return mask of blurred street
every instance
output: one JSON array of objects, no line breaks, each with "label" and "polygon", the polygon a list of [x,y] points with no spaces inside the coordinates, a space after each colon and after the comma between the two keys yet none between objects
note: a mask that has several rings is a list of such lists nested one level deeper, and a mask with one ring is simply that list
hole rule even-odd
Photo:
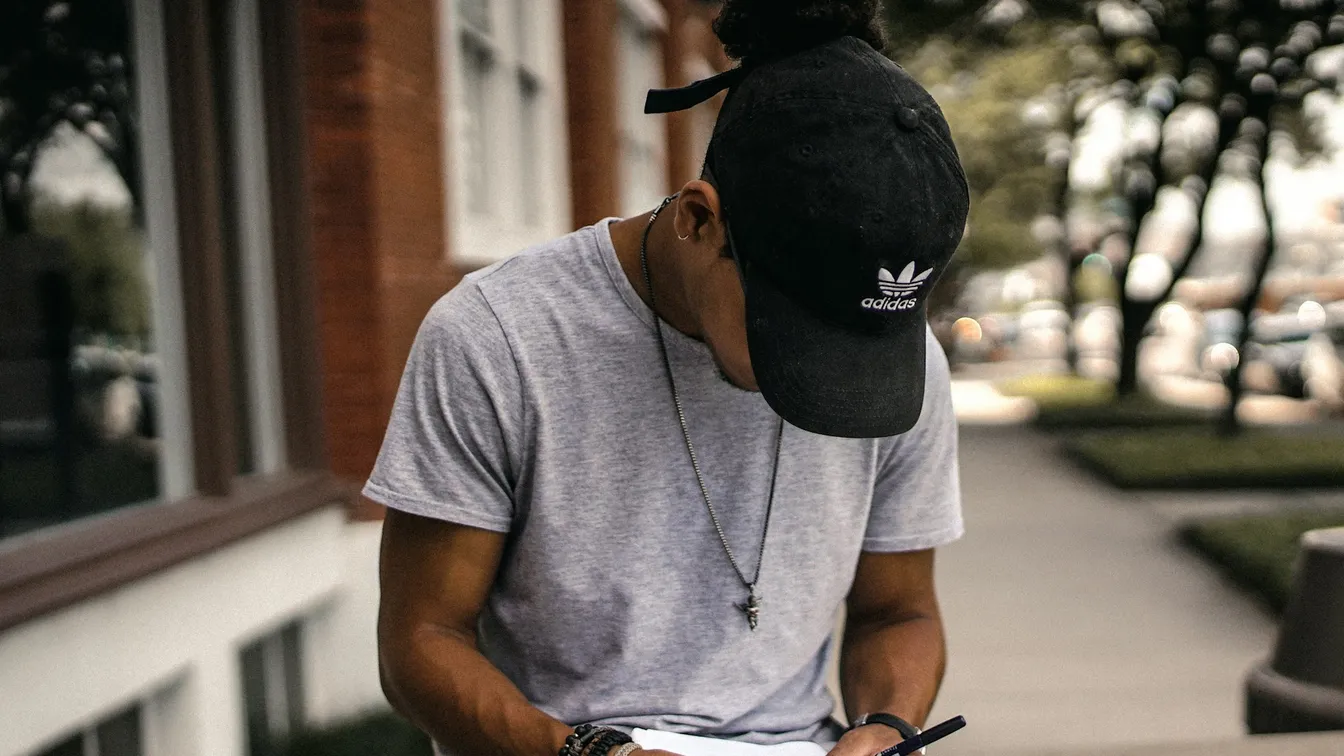
[{"label": "blurred street", "polygon": [[931,722],[963,713],[969,726],[938,748],[941,755],[1045,750],[1075,747],[1229,739],[1242,735],[1243,677],[1253,664],[1271,652],[1275,626],[1267,614],[1220,579],[1211,568],[1175,543],[1169,518],[1142,498],[1112,491],[1068,466],[1054,450],[1055,440],[1026,428],[964,428],[962,435],[962,469],[968,536],[940,553],[939,587],[949,639],[949,669]]}]

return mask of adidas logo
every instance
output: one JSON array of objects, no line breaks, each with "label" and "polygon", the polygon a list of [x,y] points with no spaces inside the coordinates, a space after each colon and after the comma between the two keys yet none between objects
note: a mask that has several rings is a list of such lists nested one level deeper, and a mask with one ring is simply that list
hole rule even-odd
[{"label": "adidas logo", "polygon": [[899,276],[893,276],[891,272],[885,268],[880,268],[878,272],[878,287],[884,296],[877,298],[865,298],[860,305],[865,309],[875,311],[908,310],[913,309],[918,305],[915,296],[932,274],[933,267],[916,275],[916,263],[910,262],[902,271]]}]

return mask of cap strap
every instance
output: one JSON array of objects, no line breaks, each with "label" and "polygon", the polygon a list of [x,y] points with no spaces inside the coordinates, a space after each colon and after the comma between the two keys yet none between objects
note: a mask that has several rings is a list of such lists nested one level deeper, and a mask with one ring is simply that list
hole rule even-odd
[{"label": "cap strap", "polygon": [[747,68],[739,66],[680,88],[662,89],[653,89],[648,92],[644,109],[645,114],[670,113],[689,109],[706,101],[720,92],[738,85],[748,72]]}]

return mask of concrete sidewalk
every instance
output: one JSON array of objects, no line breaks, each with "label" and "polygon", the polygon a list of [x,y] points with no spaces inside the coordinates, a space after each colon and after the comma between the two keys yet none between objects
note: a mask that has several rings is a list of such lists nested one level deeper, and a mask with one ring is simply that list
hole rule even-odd
[{"label": "concrete sidewalk", "polygon": [[1344,752],[1344,732],[1281,734],[1248,737],[1199,743],[1162,744],[1156,747],[1151,745],[1119,746],[1091,749],[1071,749],[1048,752],[1036,752],[1037,756],[1128,756],[1244,756],[1341,756]]},{"label": "concrete sidewalk", "polygon": [[1207,565],[1174,542],[1171,520],[1136,498],[1109,490],[1060,460],[1052,439],[1027,428],[966,428],[962,432],[962,469],[968,536],[940,552],[938,574],[951,651],[948,673],[932,721],[963,713],[970,725],[936,748],[940,756],[1011,751],[1091,752],[1110,746],[1222,741],[1242,736],[1242,679],[1253,663],[1270,653],[1276,628],[1271,618],[1224,583]]}]

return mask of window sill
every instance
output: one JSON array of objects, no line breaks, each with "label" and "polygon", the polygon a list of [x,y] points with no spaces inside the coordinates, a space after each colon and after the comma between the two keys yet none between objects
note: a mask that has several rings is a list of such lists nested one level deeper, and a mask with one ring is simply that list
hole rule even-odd
[{"label": "window sill", "polygon": [[327,473],[306,472],[238,482],[232,495],[225,497],[203,497],[120,510],[101,517],[18,538],[13,545],[0,542],[0,631],[107,591],[326,506],[347,505],[352,493]]}]

